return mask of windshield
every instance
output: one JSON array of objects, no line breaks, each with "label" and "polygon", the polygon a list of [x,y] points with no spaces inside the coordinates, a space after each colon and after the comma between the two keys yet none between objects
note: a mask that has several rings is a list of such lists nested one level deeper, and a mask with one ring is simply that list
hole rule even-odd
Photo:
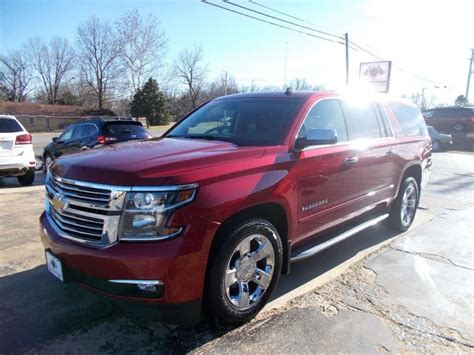
[{"label": "windshield", "polygon": [[215,100],[210,102],[190,115],[169,132],[167,137],[175,137],[193,139],[203,139],[227,141],[239,145],[258,145],[278,145],[282,143],[288,131],[303,100],[299,97],[257,98],[231,98]]}]

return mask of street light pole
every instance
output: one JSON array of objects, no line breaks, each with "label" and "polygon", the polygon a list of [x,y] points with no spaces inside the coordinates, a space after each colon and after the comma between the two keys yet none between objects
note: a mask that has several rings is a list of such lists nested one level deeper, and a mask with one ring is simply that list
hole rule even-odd
[{"label": "street light pole", "polygon": [[469,101],[469,95],[470,81],[471,75],[473,72],[472,68],[474,59],[474,49],[471,49],[471,56],[468,75],[467,81],[466,92],[465,96],[467,101]]},{"label": "street light pole", "polygon": [[345,39],[345,55],[346,73],[346,86],[350,85],[349,84],[349,42],[348,33],[345,33],[344,37]]}]

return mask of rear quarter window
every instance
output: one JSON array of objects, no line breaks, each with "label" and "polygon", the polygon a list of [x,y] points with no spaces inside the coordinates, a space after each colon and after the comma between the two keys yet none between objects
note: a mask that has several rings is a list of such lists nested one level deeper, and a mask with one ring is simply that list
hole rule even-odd
[{"label": "rear quarter window", "polygon": [[409,136],[421,136],[426,134],[426,125],[424,121],[423,117],[420,111],[417,107],[408,105],[401,103],[391,103],[390,107],[396,116],[399,122],[402,131],[404,135]]},{"label": "rear quarter window", "polygon": [[1,133],[5,133],[22,132],[23,130],[22,128],[16,120],[9,118],[0,118],[0,131]]}]

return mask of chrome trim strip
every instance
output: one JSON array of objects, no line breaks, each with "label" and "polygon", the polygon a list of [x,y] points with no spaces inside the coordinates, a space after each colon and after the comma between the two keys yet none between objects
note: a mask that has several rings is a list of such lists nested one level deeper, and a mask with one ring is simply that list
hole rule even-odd
[{"label": "chrome trim strip", "polygon": [[120,279],[113,279],[107,281],[113,283],[126,284],[145,285],[161,285],[165,284],[161,281],[159,280],[138,280]]},{"label": "chrome trim strip", "polygon": [[166,235],[167,236],[153,237],[142,237],[138,236],[134,237],[119,237],[120,242],[121,241],[126,241],[130,242],[139,241],[143,242],[150,241],[159,241],[163,240],[170,239],[177,236],[182,233],[182,232],[184,228],[183,227],[179,227],[178,231],[172,234]]},{"label": "chrome trim strip", "polygon": [[344,240],[349,238],[363,230],[368,228],[389,217],[389,214],[384,214],[363,223],[336,236],[320,244],[318,244],[311,248],[303,251],[295,256],[291,257],[290,261],[293,262],[300,261],[310,257]]},{"label": "chrome trim strip", "polygon": [[64,182],[68,184],[86,187],[106,190],[117,191],[129,192],[134,191],[147,191],[151,192],[155,191],[159,192],[164,191],[174,191],[187,189],[198,188],[199,185],[196,183],[185,184],[181,185],[159,186],[127,186],[113,185],[94,183],[77,180],[73,180],[56,176],[49,172],[52,178],[60,182]]}]

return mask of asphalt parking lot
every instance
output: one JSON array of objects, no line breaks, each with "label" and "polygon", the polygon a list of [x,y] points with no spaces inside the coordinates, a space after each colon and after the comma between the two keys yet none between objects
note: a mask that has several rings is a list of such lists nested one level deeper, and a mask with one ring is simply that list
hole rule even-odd
[{"label": "asphalt parking lot", "polygon": [[37,352],[51,353],[142,352],[170,353],[195,352],[225,353],[230,352],[348,352],[425,351],[470,352],[474,347],[472,320],[474,316],[472,207],[474,200],[474,155],[466,153],[436,153],[433,158],[434,166],[430,183],[424,190],[414,227],[407,233],[397,236],[381,225],[367,230],[311,259],[293,265],[291,274],[282,278],[271,303],[257,319],[241,327],[215,329],[204,323],[191,327],[173,327],[159,324],[150,311],[145,315],[125,305],[120,305],[72,284],[61,284],[47,273],[44,263],[44,252],[38,237],[38,218],[42,210],[43,190],[41,186],[42,174],[38,172],[36,186],[20,188],[13,178],[0,180],[0,292],[3,298],[0,307],[0,353]]}]

